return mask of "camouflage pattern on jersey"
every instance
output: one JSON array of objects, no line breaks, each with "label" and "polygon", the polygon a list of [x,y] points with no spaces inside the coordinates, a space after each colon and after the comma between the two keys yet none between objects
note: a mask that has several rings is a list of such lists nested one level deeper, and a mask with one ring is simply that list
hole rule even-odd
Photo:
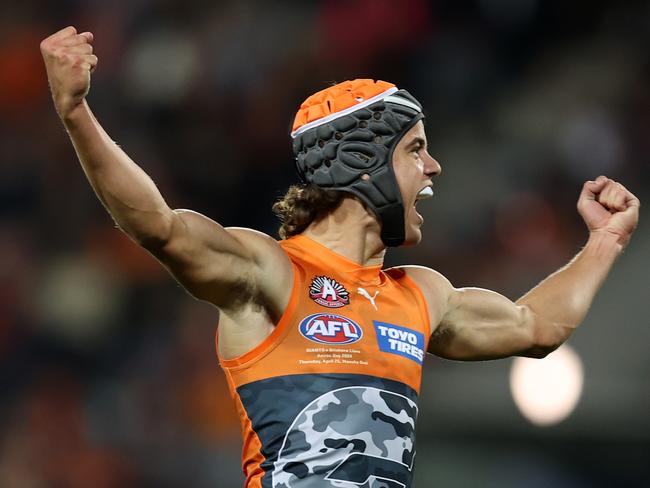
[{"label": "camouflage pattern on jersey", "polygon": [[285,437],[272,473],[272,488],[400,488],[410,486],[412,469],[415,453],[415,423],[417,415],[417,405],[407,397],[382,389],[364,386],[352,386],[327,392],[307,405],[294,420]]}]

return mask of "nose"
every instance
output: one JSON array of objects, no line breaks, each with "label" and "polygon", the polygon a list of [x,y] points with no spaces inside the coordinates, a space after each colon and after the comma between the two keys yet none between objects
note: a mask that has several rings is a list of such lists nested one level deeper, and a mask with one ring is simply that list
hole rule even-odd
[{"label": "nose", "polygon": [[427,176],[439,176],[442,172],[442,168],[438,161],[434,159],[427,151],[425,159],[424,171]]}]

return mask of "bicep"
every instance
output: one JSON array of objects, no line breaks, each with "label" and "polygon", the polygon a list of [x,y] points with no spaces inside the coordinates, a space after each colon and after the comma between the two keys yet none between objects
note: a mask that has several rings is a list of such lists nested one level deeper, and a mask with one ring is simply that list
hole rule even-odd
[{"label": "bicep", "polygon": [[528,307],[518,305],[498,293],[478,288],[455,289],[450,295],[448,308],[430,340],[429,352],[449,359],[472,360],[496,359],[516,355],[536,355],[535,348],[534,315]]}]

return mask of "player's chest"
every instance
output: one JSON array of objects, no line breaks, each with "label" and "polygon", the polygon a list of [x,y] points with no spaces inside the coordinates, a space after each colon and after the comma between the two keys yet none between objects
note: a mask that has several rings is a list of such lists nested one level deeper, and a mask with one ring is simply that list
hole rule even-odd
[{"label": "player's chest", "polygon": [[294,321],[294,340],[305,353],[306,361],[315,361],[311,364],[334,365],[357,365],[374,369],[401,367],[420,371],[426,348],[425,326],[417,300],[408,290],[390,283],[377,286],[348,282],[327,276],[314,276],[302,294]]}]

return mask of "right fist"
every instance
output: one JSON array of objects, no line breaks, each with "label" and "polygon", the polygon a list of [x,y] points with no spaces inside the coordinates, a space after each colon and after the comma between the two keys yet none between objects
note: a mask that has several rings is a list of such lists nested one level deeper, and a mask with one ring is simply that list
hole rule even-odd
[{"label": "right fist", "polygon": [[98,58],[94,55],[92,46],[93,36],[91,32],[84,32],[79,35],[74,27],[70,26],[55,33],[42,41],[40,47],[45,64],[50,88],[57,112],[62,119],[66,117],[78,106],[82,103],[90,88],[90,75],[98,63]]}]

